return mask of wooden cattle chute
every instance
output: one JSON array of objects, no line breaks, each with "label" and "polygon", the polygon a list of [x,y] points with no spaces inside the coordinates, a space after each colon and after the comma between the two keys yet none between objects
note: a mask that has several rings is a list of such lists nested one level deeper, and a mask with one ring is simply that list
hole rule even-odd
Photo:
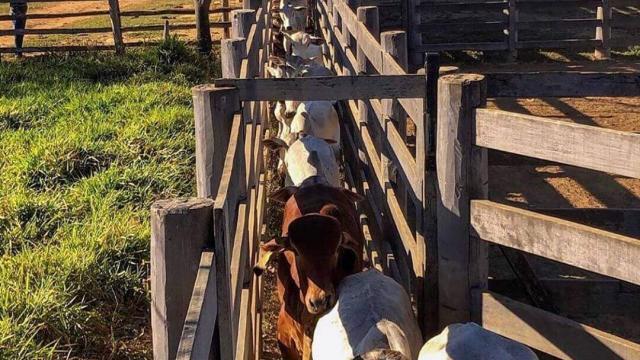
[{"label": "wooden cattle chute", "polygon": [[[196,15],[200,11],[204,11],[210,14],[222,14],[223,21],[210,22],[210,27],[224,29],[226,34],[231,26],[229,19],[229,13],[238,8],[230,8],[227,0],[223,0],[223,7],[204,10],[200,9],[176,8],[156,10],[144,10],[124,11],[120,10],[119,0],[28,0],[28,3],[79,2],[92,2],[97,3],[108,2],[109,10],[97,10],[61,13],[40,13],[36,12],[27,14],[27,20],[109,16],[111,23],[111,27],[84,27],[48,29],[32,29],[28,27],[34,23],[29,21],[25,30],[0,30],[0,37],[12,37],[17,34],[32,35],[71,35],[90,34],[113,33],[114,45],[83,45],[24,47],[21,52],[28,53],[104,50],[115,50],[120,53],[127,47],[147,46],[151,43],[142,41],[125,42],[123,34],[130,32],[163,31],[167,32],[171,30],[188,30],[197,28],[196,22],[191,23],[171,24],[167,22],[149,25],[123,26],[122,21],[128,17],[142,17],[168,15]],[[0,47],[0,54],[7,53],[12,53],[16,51],[15,47]],[[0,15],[0,21],[13,21],[13,15]],[[9,3],[9,0],[0,0],[0,3]]]},{"label": "wooden cattle chute", "polygon": [[[514,59],[519,49],[595,49],[594,56],[598,59],[608,59],[612,47],[622,48],[636,44],[612,36],[612,27],[624,29],[638,21],[637,16],[631,15],[624,11],[612,11],[615,5],[625,1],[609,0],[477,0],[466,1],[428,0],[424,1],[408,0],[411,15],[411,49],[418,58],[426,51],[478,50],[483,51],[508,51]],[[569,27],[577,30],[563,36],[555,36],[554,31],[564,31]],[[543,11],[559,15],[542,18],[537,15]],[[465,20],[451,20],[451,16],[466,16]],[[580,11],[580,17],[565,14]],[[536,36],[522,36],[523,31],[532,33]],[[469,35],[484,38],[468,40]],[[581,35],[588,30],[589,36]],[[541,28],[548,29],[546,33]],[[437,38],[434,42],[434,34]]]},{"label": "wooden cattle chute", "polygon": [[348,178],[353,187],[368,199],[363,205],[368,239],[366,250],[373,265],[393,277],[407,289],[413,299],[424,334],[431,334],[436,330],[432,321],[436,311],[437,290],[434,279],[436,260],[428,249],[433,249],[435,236],[434,181],[432,150],[432,135],[435,116],[435,88],[439,71],[437,57],[430,57],[425,70],[427,76],[407,75],[408,51],[406,32],[400,31],[380,32],[378,7],[372,6],[358,7],[355,13],[344,0],[318,1],[317,6],[320,32],[328,45],[327,62],[338,75],[382,74],[385,79],[400,76],[414,78],[416,88],[424,88],[424,95],[419,99],[365,99],[347,101],[343,109],[343,143]]},{"label": "wooden cattle chute", "polygon": [[[250,271],[257,258],[265,208],[265,170],[263,166],[262,140],[268,132],[268,103],[243,98],[237,88],[204,85],[193,88],[196,134],[196,173],[198,199],[158,201],[152,208],[152,233],[151,264],[153,345],[155,359],[259,359],[261,340],[261,304],[262,282]],[[222,40],[223,76],[247,79],[264,75],[264,65],[268,59],[270,38],[270,17],[266,3],[256,9],[236,10],[232,12],[233,24],[230,39]]]},{"label": "wooden cattle chute", "polygon": [[[637,359],[640,355],[640,345],[540,309],[488,291],[488,242],[504,246],[640,285],[640,240],[535,212],[488,201],[488,180],[487,148],[629,177],[640,178],[640,134],[618,131],[496,110],[483,109],[487,97],[519,97],[634,96],[640,95],[640,74],[547,73],[543,74],[501,74],[484,76],[476,75],[447,75],[439,80],[436,166],[438,182],[437,224],[439,287],[439,314],[440,328],[455,322],[474,320],[490,330],[562,359]],[[593,86],[594,77],[598,79],[597,86]]]}]

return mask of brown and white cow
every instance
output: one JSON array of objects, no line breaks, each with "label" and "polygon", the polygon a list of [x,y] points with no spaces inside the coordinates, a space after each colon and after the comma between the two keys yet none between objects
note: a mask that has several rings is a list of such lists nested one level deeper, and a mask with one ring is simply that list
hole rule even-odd
[{"label": "brown and white cow", "polygon": [[279,252],[277,279],[278,298],[281,304],[277,327],[277,338],[284,359],[310,359],[313,329],[318,318],[335,304],[337,286],[344,277],[362,271],[364,238],[356,213],[355,202],[361,200],[360,196],[346,189],[329,186],[320,177],[312,177],[303,182],[299,187],[288,187],[280,190],[272,195],[272,199],[285,203],[281,236],[262,245],[263,259],[275,252]]}]

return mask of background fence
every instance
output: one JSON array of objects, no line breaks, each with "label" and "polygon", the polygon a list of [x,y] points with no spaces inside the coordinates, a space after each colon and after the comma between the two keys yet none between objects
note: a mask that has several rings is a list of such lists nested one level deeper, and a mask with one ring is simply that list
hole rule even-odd
[{"label": "background fence", "polygon": [[[14,16],[6,14],[0,15],[0,24],[5,24],[4,30],[0,30],[0,38],[10,39],[13,44],[12,38],[17,34],[25,35],[25,42],[29,44],[31,36],[69,36],[65,39],[48,37],[45,41],[37,41],[35,45],[28,45],[22,49],[22,53],[64,51],[115,50],[120,53],[127,47],[143,46],[153,42],[137,40],[128,41],[126,34],[135,34],[138,39],[143,33],[158,32],[155,38],[159,39],[162,31],[165,35],[172,31],[192,30],[198,28],[198,11],[202,11],[215,16],[210,23],[210,29],[221,29],[221,37],[227,37],[231,24],[229,20],[229,12],[237,8],[229,7],[229,0],[223,0],[220,6],[211,8],[207,5],[203,8],[191,8],[179,7],[170,3],[168,8],[149,10],[133,10],[121,11],[119,0],[29,0],[30,8],[27,15],[27,25],[25,30],[13,30],[12,21]],[[53,13],[47,12],[47,7],[42,8],[36,5],[52,3],[90,3],[104,9],[96,10],[67,11]],[[58,27],[44,28],[37,26],[39,20],[52,20],[83,19],[79,26],[69,27]],[[111,40],[103,40],[81,45],[83,36],[91,34],[111,34]],[[4,46],[0,48],[0,53],[15,53],[15,46]],[[173,24],[164,17],[181,16]],[[9,0],[0,0],[0,3],[8,7]],[[134,19],[140,24],[126,25]],[[188,19],[183,17],[190,15],[197,17]]]},{"label": "background fence", "polygon": [[635,2],[623,0],[488,0],[453,1],[446,0],[426,0],[414,2],[410,7],[414,9],[411,30],[414,34],[412,48],[414,52],[460,50],[506,50],[515,58],[519,49],[568,49],[576,50],[596,49],[594,54],[597,59],[608,59],[612,47],[622,48],[638,44],[640,13]]}]

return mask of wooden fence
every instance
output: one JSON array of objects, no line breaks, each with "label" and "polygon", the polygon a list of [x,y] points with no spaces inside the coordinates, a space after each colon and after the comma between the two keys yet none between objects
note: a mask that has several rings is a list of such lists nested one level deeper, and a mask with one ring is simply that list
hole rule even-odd
[{"label": "wooden fence", "polygon": [[345,102],[342,113],[345,160],[348,178],[355,189],[366,196],[367,200],[363,205],[363,219],[368,237],[366,251],[373,265],[393,277],[408,290],[416,308],[422,329],[427,334],[434,334],[437,324],[430,320],[436,315],[437,292],[435,274],[436,259],[428,248],[433,249],[435,237],[435,180],[432,136],[436,113],[436,87],[439,70],[438,55],[429,56],[425,69],[425,75],[407,75],[408,57],[407,34],[403,31],[380,32],[378,7],[362,6],[353,11],[344,0],[319,0],[317,4],[320,32],[328,44],[327,62],[338,75],[381,74],[386,79],[401,76],[403,81],[424,92],[419,99],[402,99],[399,95],[392,99],[363,99]]},{"label": "wooden fence", "polygon": [[[439,284],[439,315],[440,327],[456,322],[474,320],[490,330],[562,359],[635,359],[640,357],[640,345],[540,309],[488,291],[488,266],[487,243],[493,243],[640,285],[640,240],[535,212],[488,201],[487,148],[624,176],[640,178],[640,134],[611,130],[502,111],[483,109],[487,96],[548,97],[640,95],[639,74],[621,74],[615,75],[582,73],[570,74],[546,74],[517,74],[492,76],[468,75],[447,75],[439,80],[436,166],[438,174],[437,232]],[[592,82],[598,77],[597,85]]]},{"label": "wooden fence", "polygon": [[[0,37],[13,37],[17,35],[71,35],[112,33],[114,45],[97,44],[93,45],[73,45],[29,46],[22,49],[22,53],[69,51],[114,50],[121,53],[127,47],[147,46],[149,42],[139,41],[125,42],[123,34],[133,32],[163,31],[167,33],[173,30],[186,30],[198,28],[198,19],[194,22],[189,23],[171,24],[167,21],[162,23],[147,25],[122,26],[123,19],[130,18],[169,15],[197,15],[201,11],[210,14],[222,14],[222,21],[210,22],[209,27],[223,29],[226,35],[231,26],[228,13],[238,8],[229,8],[228,0],[224,0],[222,7],[213,9],[187,8],[176,8],[156,10],[146,10],[124,11],[120,10],[119,0],[28,0],[29,3],[78,2],[92,2],[97,3],[108,2],[109,9],[60,13],[40,13],[36,12],[27,14],[27,20],[91,17],[110,17],[111,27],[85,27],[32,29],[28,27],[35,22],[29,21],[25,30],[0,30]],[[15,47],[0,47],[0,54],[17,52]],[[15,17],[11,15],[0,15],[0,21],[11,21]],[[0,0],[0,3],[9,3],[9,0]]]},{"label": "wooden fence", "polygon": [[[203,84],[193,89],[196,132],[196,175],[198,199],[159,201],[152,207],[152,243],[151,254],[153,343],[155,359],[259,359],[261,344],[261,308],[262,281],[250,271],[257,258],[266,200],[262,140],[268,132],[269,108],[267,102],[250,100],[236,88]],[[236,10],[231,13],[233,25],[230,39],[222,40],[223,77],[248,79],[264,75],[264,68],[269,52],[271,19],[266,2],[257,9]]]},{"label": "wooden fence", "polygon": [[[611,47],[624,47],[637,44],[624,35],[625,30],[634,27],[637,32],[639,15],[633,10],[634,6],[630,3],[626,6],[624,0],[491,0],[449,1],[431,0],[423,1],[409,0],[412,17],[410,27],[412,50],[418,58],[426,51],[475,50],[489,51],[496,50],[509,51],[512,58],[516,58],[518,49],[595,49],[594,56],[598,59],[609,59]],[[620,29],[612,39],[612,28]],[[613,11],[615,3],[621,3],[619,8]]]}]

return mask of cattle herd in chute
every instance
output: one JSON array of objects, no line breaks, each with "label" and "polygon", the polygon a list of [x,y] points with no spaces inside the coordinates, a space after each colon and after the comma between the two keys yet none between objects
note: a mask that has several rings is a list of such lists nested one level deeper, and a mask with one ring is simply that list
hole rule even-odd
[{"label": "cattle herd in chute", "polygon": [[[272,256],[277,255],[277,289],[280,306],[277,325],[277,339],[283,359],[345,360],[350,359],[378,360],[475,359],[536,359],[535,354],[523,345],[503,338],[474,324],[453,324],[425,344],[413,312],[410,298],[401,285],[374,269],[367,269],[363,261],[364,237],[355,204],[363,198],[344,187],[341,173],[340,124],[335,101],[295,101],[276,102],[273,117],[279,122],[277,136],[264,141],[264,145],[279,155],[278,169],[285,179],[283,188],[270,195],[271,200],[283,206],[284,212],[280,235],[261,245],[260,259],[255,269],[258,274],[265,269]],[[290,78],[310,76],[333,76],[332,71],[324,66],[321,39],[307,33],[309,20],[307,0],[282,0],[274,11],[275,49],[267,67],[269,77]]]}]

